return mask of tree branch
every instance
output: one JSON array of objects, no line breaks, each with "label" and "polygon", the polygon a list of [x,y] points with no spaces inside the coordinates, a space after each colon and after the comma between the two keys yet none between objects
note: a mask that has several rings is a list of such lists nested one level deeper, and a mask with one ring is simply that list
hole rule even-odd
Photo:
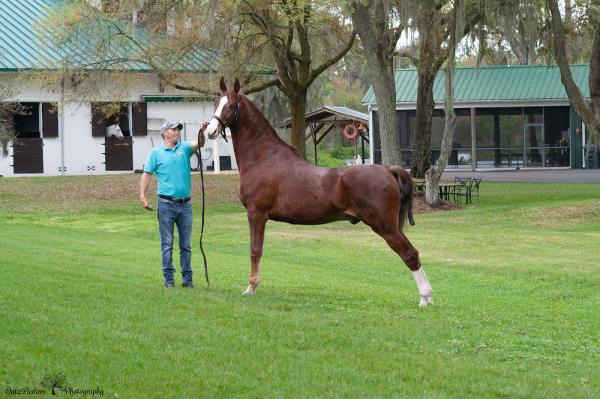
[{"label": "tree branch", "polygon": [[160,71],[156,71],[160,80],[166,84],[176,89],[180,90],[198,92],[196,93],[211,95],[215,95],[219,96],[220,92],[198,87],[199,86],[179,84],[169,77],[167,77],[164,73]]},{"label": "tree branch", "polygon": [[395,53],[394,51],[394,56],[400,57],[407,58],[413,63],[413,65],[417,66],[419,62],[419,58],[416,56],[407,51],[396,51]]},{"label": "tree branch", "polygon": [[312,71],[309,78],[308,85],[312,83],[317,76],[329,67],[339,61],[350,49],[353,45],[356,37],[356,31],[352,30],[350,37],[348,41],[344,47],[332,58],[326,61],[318,67]]},{"label": "tree branch", "polygon": [[279,88],[281,91],[285,92],[283,87],[279,79],[275,79],[268,81],[258,84],[254,86],[250,86],[246,88],[244,88],[244,93],[247,94],[255,93],[263,90],[267,88],[275,86]]},{"label": "tree branch", "polygon": [[399,39],[404,29],[404,26],[400,25],[390,31],[390,41],[389,43],[390,47],[387,51],[391,54],[393,54]]},{"label": "tree branch", "polygon": [[588,107],[579,89],[574,81],[568,64],[565,47],[564,31],[557,0],[547,0],[546,4],[551,16],[551,22],[554,39],[554,51],[561,74],[561,80],[567,93],[569,100],[585,124],[592,132],[596,137],[600,137],[600,127],[592,112]]}]

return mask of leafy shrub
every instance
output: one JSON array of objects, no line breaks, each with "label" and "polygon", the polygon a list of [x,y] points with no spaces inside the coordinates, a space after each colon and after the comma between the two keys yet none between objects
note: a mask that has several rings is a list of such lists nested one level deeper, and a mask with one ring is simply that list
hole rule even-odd
[{"label": "leafy shrub", "polygon": [[[317,154],[318,160],[318,165],[324,167],[334,168],[344,166],[346,165],[345,161],[334,158],[328,152],[324,151],[318,150]],[[312,151],[307,151],[307,161],[314,164],[314,156]]]}]

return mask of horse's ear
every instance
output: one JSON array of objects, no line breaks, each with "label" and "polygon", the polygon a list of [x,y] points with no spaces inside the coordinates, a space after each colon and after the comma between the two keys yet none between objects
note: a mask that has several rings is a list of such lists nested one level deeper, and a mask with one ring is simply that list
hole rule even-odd
[{"label": "horse's ear", "polygon": [[220,89],[222,93],[225,93],[227,90],[227,88],[225,84],[224,77],[222,76],[220,80]]},{"label": "horse's ear", "polygon": [[240,88],[240,83],[238,77],[235,78],[234,87],[234,92],[237,94],[239,92]]}]

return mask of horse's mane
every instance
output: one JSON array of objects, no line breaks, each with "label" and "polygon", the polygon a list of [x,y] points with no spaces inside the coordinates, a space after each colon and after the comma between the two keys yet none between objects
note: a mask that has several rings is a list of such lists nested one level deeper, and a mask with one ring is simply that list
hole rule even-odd
[{"label": "horse's mane", "polygon": [[249,121],[252,123],[255,123],[260,126],[267,126],[265,133],[273,140],[278,144],[282,145],[286,147],[294,153],[297,157],[301,158],[298,150],[281,139],[275,130],[272,125],[256,105],[246,96],[242,92],[238,93],[240,102],[242,102],[252,110],[251,114],[247,114],[254,119]]}]

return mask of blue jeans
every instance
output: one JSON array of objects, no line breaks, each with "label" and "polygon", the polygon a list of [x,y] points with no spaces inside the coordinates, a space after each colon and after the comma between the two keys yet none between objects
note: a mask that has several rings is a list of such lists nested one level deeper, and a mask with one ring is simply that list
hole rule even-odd
[{"label": "blue jeans", "polygon": [[191,248],[190,243],[193,219],[191,201],[181,204],[175,203],[169,200],[158,198],[157,212],[161,239],[162,261],[162,268],[165,284],[169,284],[174,283],[174,274],[175,270],[172,263],[173,238],[174,224],[178,227],[180,259],[182,278],[183,283],[192,283],[191,254]]}]

